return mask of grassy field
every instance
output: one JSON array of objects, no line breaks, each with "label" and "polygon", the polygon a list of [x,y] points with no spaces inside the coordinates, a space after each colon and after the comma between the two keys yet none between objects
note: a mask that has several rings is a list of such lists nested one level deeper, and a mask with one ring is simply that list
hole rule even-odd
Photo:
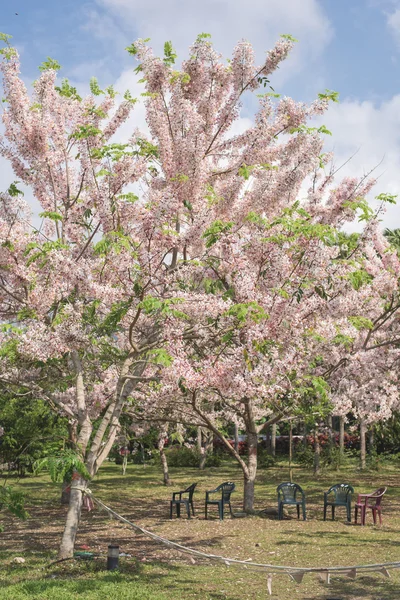
[{"label": "grassy field", "polygon": [[[400,560],[400,479],[397,466],[386,467],[380,472],[359,472],[353,464],[338,472],[326,471],[317,479],[308,471],[296,467],[293,478],[306,490],[308,519],[305,523],[292,517],[280,522],[273,518],[251,517],[232,519],[228,516],[220,523],[216,517],[205,522],[203,508],[204,492],[229,479],[237,482],[237,490],[232,497],[234,510],[239,511],[241,507],[242,481],[241,473],[235,464],[226,462],[222,467],[201,472],[195,469],[170,469],[174,489],[180,489],[195,481],[199,482],[194,498],[197,511],[195,519],[168,520],[170,489],[162,485],[160,468],[129,465],[125,478],[115,464],[107,464],[91,484],[93,493],[121,514],[156,533],[194,548],[233,558],[250,559],[257,562],[304,567],[347,565]],[[21,480],[18,485],[27,493],[30,519],[24,523],[8,517],[4,519],[5,532],[0,535],[0,598],[7,600],[70,600],[78,598],[89,600],[178,600],[182,598],[204,600],[261,600],[267,597],[267,573],[197,561],[193,565],[188,558],[143,537],[98,510],[83,513],[76,546],[86,546],[99,555],[92,561],[72,561],[52,565],[62,530],[65,511],[59,504],[59,489],[44,476]],[[273,598],[308,600],[400,600],[400,571],[393,570],[389,579],[378,573],[360,576],[354,581],[344,577],[333,577],[329,586],[320,582],[316,575],[306,575],[301,586],[292,582],[287,575],[273,576]],[[332,483],[350,482],[358,492],[368,492],[382,485],[389,487],[383,503],[383,527],[373,526],[371,513],[366,528],[345,523],[344,510],[338,509],[336,522],[322,520],[323,493]],[[276,485],[288,479],[287,465],[279,462],[277,467],[259,471],[256,490],[256,508],[276,507]],[[111,574],[105,570],[108,543],[119,543],[121,551],[132,556],[120,559],[120,572]],[[23,556],[26,562],[21,565],[13,562],[15,556]]]}]

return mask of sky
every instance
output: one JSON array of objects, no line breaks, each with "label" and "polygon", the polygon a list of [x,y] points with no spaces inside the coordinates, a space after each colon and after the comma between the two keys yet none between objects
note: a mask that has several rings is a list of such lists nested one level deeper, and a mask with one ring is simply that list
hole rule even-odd
[{"label": "sky", "polygon": [[[180,57],[186,58],[190,45],[201,32],[210,33],[216,49],[229,58],[237,41],[244,38],[252,43],[260,62],[282,33],[291,34],[299,40],[289,58],[272,77],[271,84],[277,92],[293,97],[297,101],[311,102],[325,88],[339,92],[340,102],[331,106],[322,121],[332,133],[326,143],[326,149],[334,151],[337,166],[352,158],[340,171],[341,175],[361,176],[373,169],[378,181],[373,196],[382,193],[399,194],[399,206],[391,206],[383,219],[383,227],[400,227],[400,0],[90,0],[1,0],[0,31],[10,34],[21,56],[23,78],[28,85],[38,76],[38,67],[49,55],[62,65],[60,77],[67,77],[84,92],[88,87],[89,78],[96,75],[101,86],[113,84],[120,90],[131,89],[135,96],[141,91],[133,70],[137,64],[124,48],[139,37],[151,39],[151,46],[161,55],[164,41],[171,40]],[[9,166],[0,161],[0,189],[5,190],[14,178]],[[249,125],[252,117],[253,105],[245,104],[239,125],[243,128]],[[138,105],[133,114],[133,123],[140,127],[144,124],[144,108]]]}]

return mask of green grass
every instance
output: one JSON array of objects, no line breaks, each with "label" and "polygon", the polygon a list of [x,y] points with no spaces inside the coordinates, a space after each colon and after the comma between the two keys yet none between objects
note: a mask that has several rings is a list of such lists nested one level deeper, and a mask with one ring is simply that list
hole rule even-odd
[{"label": "green grass", "polygon": [[[107,464],[91,484],[93,493],[121,514],[163,536],[197,549],[234,558],[249,559],[258,562],[305,567],[363,564],[377,562],[400,561],[400,483],[397,465],[387,466],[380,473],[370,472],[360,473],[351,463],[339,472],[326,471],[317,479],[307,470],[296,468],[293,477],[306,491],[309,520],[305,522],[292,519],[281,521],[256,516],[219,522],[216,518],[205,521],[203,507],[204,491],[230,478],[237,482],[237,490],[232,498],[235,511],[241,509],[242,480],[240,471],[234,463],[226,462],[222,467],[201,472],[195,469],[170,469],[175,490],[196,481],[200,482],[195,494],[196,518],[169,521],[168,514],[171,489],[162,486],[160,468],[129,465],[125,478],[114,464]],[[58,504],[59,489],[42,476],[20,481],[18,485],[27,493],[30,519],[24,523],[11,518],[5,519],[5,531],[0,537],[0,600],[68,600],[77,598],[115,600],[178,600],[182,598],[202,600],[261,600],[267,597],[267,573],[197,561],[193,565],[187,557],[136,534],[129,528],[96,510],[91,513],[84,511],[76,545],[86,544],[99,555],[92,561],[71,561],[52,565],[62,530],[65,509]],[[303,600],[394,600],[400,597],[400,572],[392,570],[390,580],[379,574],[361,575],[354,581],[344,577],[333,577],[329,586],[321,583],[315,575],[306,575],[300,586],[284,575],[273,576],[273,597],[282,600],[297,598]],[[345,513],[338,510],[336,522],[322,520],[322,494],[332,483],[350,482],[358,492],[370,491],[382,485],[389,487],[383,503],[384,526],[373,527],[371,514],[366,528],[345,524]],[[256,489],[256,508],[276,507],[276,485],[288,479],[287,464],[282,462],[276,467],[260,471]],[[108,543],[119,543],[122,552],[131,554],[131,558],[120,558],[120,573],[108,573],[105,568]],[[14,556],[24,556],[26,563],[19,565],[11,562]]]}]

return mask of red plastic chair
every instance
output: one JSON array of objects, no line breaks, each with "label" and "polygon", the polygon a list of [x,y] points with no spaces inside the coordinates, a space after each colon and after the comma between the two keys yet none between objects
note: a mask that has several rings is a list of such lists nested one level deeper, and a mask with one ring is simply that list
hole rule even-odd
[{"label": "red plastic chair", "polygon": [[358,509],[360,510],[361,516],[361,525],[365,525],[367,507],[372,510],[374,524],[376,524],[376,514],[378,513],[380,525],[382,523],[381,508],[381,504],[382,498],[387,490],[386,486],[378,489],[374,492],[370,494],[359,494],[357,500],[355,504],[355,524],[357,524]]}]

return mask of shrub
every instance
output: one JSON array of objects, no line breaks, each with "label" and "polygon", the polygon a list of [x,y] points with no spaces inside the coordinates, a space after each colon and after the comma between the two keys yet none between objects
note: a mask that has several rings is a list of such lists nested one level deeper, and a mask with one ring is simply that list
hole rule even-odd
[{"label": "shrub", "polygon": [[314,453],[313,448],[309,445],[305,446],[300,444],[295,450],[294,459],[297,463],[306,467],[312,467],[314,463]]},{"label": "shrub", "polygon": [[[200,462],[200,454],[197,449],[192,449],[185,446],[180,446],[176,445],[167,449],[166,452],[169,467],[198,467]],[[220,467],[222,460],[219,453],[214,453],[212,454],[208,454],[206,460],[205,467]]]},{"label": "shrub", "polygon": [[258,467],[261,468],[269,468],[275,466],[276,462],[276,460],[266,449],[262,447],[258,449]]}]

